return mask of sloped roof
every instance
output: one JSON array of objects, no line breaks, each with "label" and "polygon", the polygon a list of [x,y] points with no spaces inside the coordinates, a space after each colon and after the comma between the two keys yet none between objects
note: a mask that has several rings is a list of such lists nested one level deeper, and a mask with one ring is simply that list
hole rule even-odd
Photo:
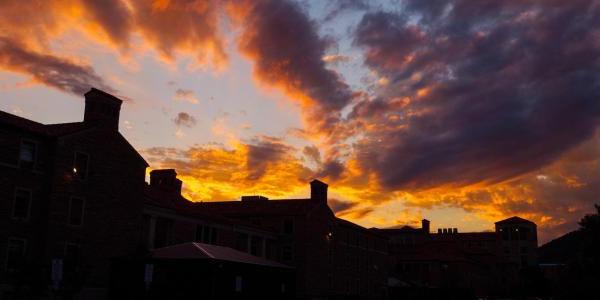
[{"label": "sloped roof", "polygon": [[233,262],[258,265],[282,268],[291,268],[288,266],[274,261],[259,257],[227,247],[200,243],[192,242],[169,246],[152,250],[151,254],[153,258],[164,259],[209,259]]},{"label": "sloped roof", "polygon": [[308,213],[319,204],[309,199],[283,199],[281,200],[251,201],[232,201],[210,202],[194,202],[194,211],[202,211],[210,213],[217,213],[229,216],[249,216],[280,215],[302,215]]},{"label": "sloped roof", "polygon": [[181,195],[171,191],[147,185],[144,191],[144,198],[146,204],[161,208],[170,210],[178,215],[202,219],[200,220],[213,222],[225,225],[237,225],[273,234],[274,232],[267,228],[250,223],[243,220],[227,218],[226,216],[208,211],[196,209],[194,208],[199,204],[189,200]]},{"label": "sloped roof", "polygon": [[497,224],[512,224],[529,223],[535,225],[536,225],[534,222],[521,218],[517,216],[514,216],[506,219],[494,223]]},{"label": "sloped roof", "polygon": [[[2,111],[0,111],[0,124],[2,124],[28,132],[46,137],[60,137],[96,127],[94,124],[82,122],[61,123],[55,124],[43,124]],[[129,142],[117,131],[117,134],[122,143],[133,152],[135,152],[136,156],[144,162],[148,167],[148,164],[145,160]]]},{"label": "sloped roof", "polygon": [[78,122],[54,124],[50,124],[48,125],[40,123],[24,118],[2,111],[0,111],[0,123],[33,133],[45,136],[56,137],[86,129],[91,128],[92,126],[83,122]]}]

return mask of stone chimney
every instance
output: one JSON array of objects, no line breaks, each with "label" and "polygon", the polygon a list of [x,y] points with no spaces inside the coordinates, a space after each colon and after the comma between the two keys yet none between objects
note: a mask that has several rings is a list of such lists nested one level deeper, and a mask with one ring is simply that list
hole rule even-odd
[{"label": "stone chimney", "polygon": [[171,191],[180,194],[182,186],[182,181],[176,178],[178,173],[173,169],[157,169],[159,170],[154,170],[150,172],[150,187],[156,187],[160,188],[164,190]]},{"label": "stone chimney", "polygon": [[422,227],[421,229],[425,235],[430,233],[430,221],[426,219],[423,219],[421,223],[422,223]]},{"label": "stone chimney", "polygon": [[327,203],[327,195],[328,185],[316,179],[310,182],[311,190],[311,200],[316,202]]},{"label": "stone chimney", "polygon": [[85,102],[84,123],[90,123],[103,126],[118,131],[120,109],[122,102],[119,98],[100,90],[91,87],[91,90],[84,94],[85,96]]}]

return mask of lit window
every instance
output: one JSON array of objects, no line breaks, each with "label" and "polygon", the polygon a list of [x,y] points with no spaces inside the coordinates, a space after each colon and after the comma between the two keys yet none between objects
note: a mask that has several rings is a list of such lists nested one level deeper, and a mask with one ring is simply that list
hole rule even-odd
[{"label": "lit window", "polygon": [[68,220],[70,225],[78,226],[82,225],[83,221],[84,209],[84,200],[80,198],[71,198],[70,200],[69,211],[69,220]]},{"label": "lit window", "polygon": [[15,196],[13,208],[13,218],[23,220],[27,220],[29,217],[31,201],[31,191],[22,189],[16,189]]},{"label": "lit window", "polygon": [[73,166],[73,170],[72,170],[75,177],[82,180],[86,179],[87,175],[88,167],[88,163],[89,157],[85,154],[80,152],[76,152]]}]

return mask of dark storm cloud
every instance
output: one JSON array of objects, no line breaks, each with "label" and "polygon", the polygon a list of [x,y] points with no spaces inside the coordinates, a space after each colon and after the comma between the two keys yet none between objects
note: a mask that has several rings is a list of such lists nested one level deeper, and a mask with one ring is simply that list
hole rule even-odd
[{"label": "dark storm cloud", "polygon": [[245,29],[240,41],[240,49],[252,58],[255,64],[254,71],[258,79],[266,83],[280,87],[292,97],[302,101],[311,122],[315,127],[326,130],[338,121],[340,110],[350,102],[352,94],[348,86],[337,73],[327,68],[322,58],[328,45],[329,41],[318,36],[314,23],[309,19],[304,11],[296,3],[289,1],[255,1],[248,4],[242,20]]},{"label": "dark storm cloud", "polygon": [[282,140],[270,137],[262,137],[256,139],[250,143],[245,145],[247,152],[247,156],[248,180],[259,180],[265,173],[269,165],[278,163],[284,159],[290,157],[293,150],[291,146],[284,144]]},{"label": "dark storm cloud", "polygon": [[182,126],[190,128],[194,127],[197,123],[195,117],[184,112],[181,112],[177,114],[177,115],[173,120],[174,123],[178,126]]},{"label": "dark storm cloud", "polygon": [[63,58],[47,54],[37,53],[26,49],[19,42],[5,38],[0,37],[0,67],[30,76],[33,80],[51,87],[79,96],[88,91],[92,86],[110,92],[116,92],[108,86],[94,70],[91,66],[78,64]]},{"label": "dark storm cloud", "polygon": [[407,1],[405,15],[380,12],[365,14],[356,31],[355,44],[365,49],[365,64],[390,82],[379,90],[377,100],[358,104],[350,115],[353,122],[361,124],[368,134],[356,144],[356,150],[364,168],[376,172],[385,188],[419,189],[443,185],[466,185],[481,182],[499,182],[539,168],[556,160],[561,154],[591,137],[600,123],[600,7],[596,1],[456,1],[451,4],[434,1]]}]

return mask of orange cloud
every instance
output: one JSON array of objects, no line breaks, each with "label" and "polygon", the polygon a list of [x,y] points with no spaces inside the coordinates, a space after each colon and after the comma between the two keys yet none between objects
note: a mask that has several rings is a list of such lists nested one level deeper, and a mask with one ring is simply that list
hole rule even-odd
[{"label": "orange cloud", "polygon": [[203,146],[193,147],[187,150],[182,150],[167,148],[153,148],[142,151],[143,155],[150,161],[153,168],[175,168],[185,183],[184,187],[186,195],[197,201],[232,199],[238,198],[243,194],[258,194],[273,197],[284,197],[304,192],[307,183],[311,178],[312,174],[311,170],[303,166],[300,160],[294,157],[296,150],[277,139],[262,137],[250,143],[237,143],[230,149],[214,146]]}]

